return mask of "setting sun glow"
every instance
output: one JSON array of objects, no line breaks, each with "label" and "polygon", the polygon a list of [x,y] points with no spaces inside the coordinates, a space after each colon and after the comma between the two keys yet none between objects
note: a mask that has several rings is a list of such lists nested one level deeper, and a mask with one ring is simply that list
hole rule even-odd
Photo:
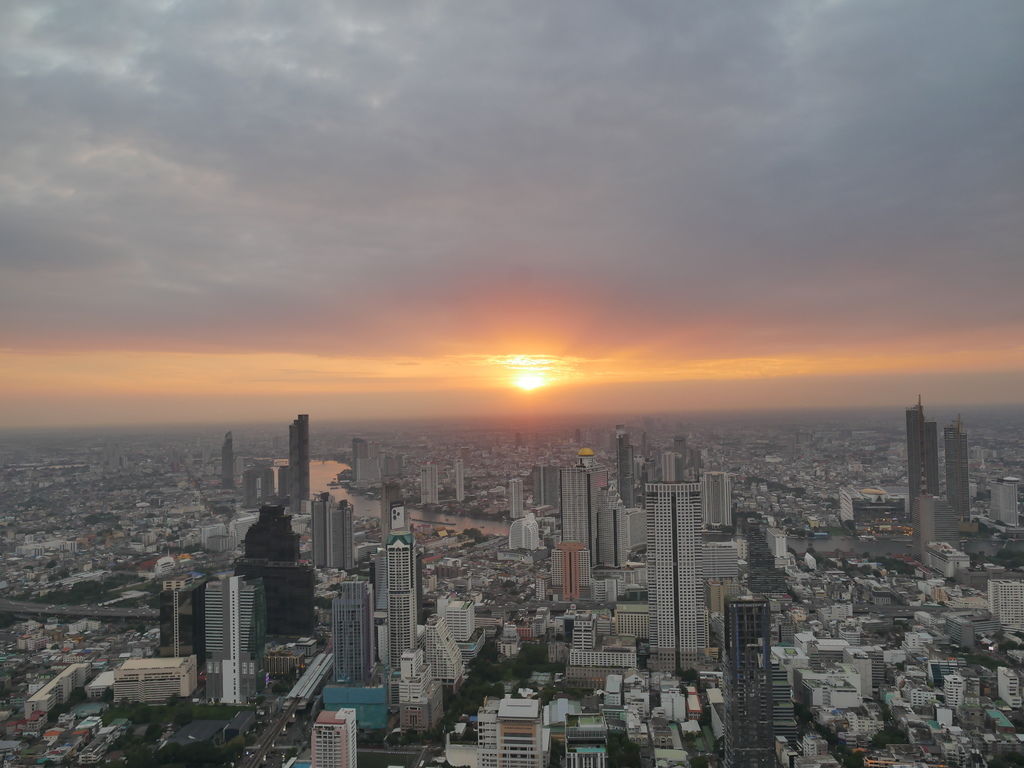
[{"label": "setting sun glow", "polygon": [[546,379],[542,374],[536,373],[526,373],[517,377],[515,381],[517,387],[527,391],[533,390],[546,384]]}]

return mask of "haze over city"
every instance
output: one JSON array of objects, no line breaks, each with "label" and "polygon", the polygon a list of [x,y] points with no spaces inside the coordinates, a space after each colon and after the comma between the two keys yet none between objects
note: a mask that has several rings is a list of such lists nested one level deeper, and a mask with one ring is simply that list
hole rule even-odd
[{"label": "haze over city", "polygon": [[14,2],[0,8],[2,130],[0,143],[0,423],[20,426],[274,417],[309,409],[324,418],[536,413],[680,410],[902,405],[922,389],[932,403],[1019,403],[1024,389],[1023,216],[1024,75],[1020,3],[702,3],[626,5],[616,3],[456,4],[118,3],[107,5]]}]

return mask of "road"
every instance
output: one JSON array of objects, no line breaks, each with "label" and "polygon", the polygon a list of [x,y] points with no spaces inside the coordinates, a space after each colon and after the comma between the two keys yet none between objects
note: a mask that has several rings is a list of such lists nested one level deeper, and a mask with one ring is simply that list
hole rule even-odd
[{"label": "road", "polygon": [[300,699],[289,699],[282,710],[281,714],[266,727],[253,748],[251,753],[239,763],[240,768],[256,768],[262,765],[264,759],[272,748],[275,741],[284,731],[292,716],[296,712]]},{"label": "road", "polygon": [[78,616],[89,618],[113,618],[152,619],[159,618],[159,613],[156,609],[144,608],[107,607],[62,605],[55,604],[51,605],[33,602],[8,600],[0,599],[0,613],[18,613],[43,615]]}]

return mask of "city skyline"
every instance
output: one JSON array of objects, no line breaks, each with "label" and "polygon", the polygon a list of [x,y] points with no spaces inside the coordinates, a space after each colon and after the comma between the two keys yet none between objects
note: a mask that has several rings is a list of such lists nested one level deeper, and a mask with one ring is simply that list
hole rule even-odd
[{"label": "city skyline", "polygon": [[[321,418],[627,411],[638,401],[657,410],[897,405],[929,375],[929,403],[989,404],[1021,402],[1023,316],[1015,292],[1024,275],[1016,244],[1021,240],[1020,103],[1005,96],[1021,86],[1020,4],[995,1],[984,15],[964,6],[791,3],[738,9],[718,4],[637,10],[611,3],[558,4],[524,15],[510,8],[443,9],[318,6],[285,13],[277,2],[200,13],[187,5],[146,4],[110,20],[72,6],[8,4],[0,11],[4,111],[12,130],[0,140],[7,175],[0,178],[0,423],[16,426],[258,418],[263,412],[317,412]],[[964,52],[951,67],[949,39]]]}]

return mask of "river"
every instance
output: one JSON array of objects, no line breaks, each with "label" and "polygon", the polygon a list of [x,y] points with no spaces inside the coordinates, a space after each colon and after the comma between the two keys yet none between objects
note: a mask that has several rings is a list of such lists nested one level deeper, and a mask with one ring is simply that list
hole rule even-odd
[{"label": "river", "polygon": [[[329,487],[328,484],[336,479],[339,472],[351,468],[345,463],[334,461],[310,461],[310,490],[312,495],[326,491],[330,493],[338,500],[348,500],[353,507],[356,516],[377,517],[381,511],[379,499],[367,497],[343,487]],[[477,528],[483,533],[503,536],[508,534],[508,526],[504,521],[460,516],[436,510],[428,511],[413,506],[410,510],[410,517],[414,522],[421,521],[442,525],[458,530]]]},{"label": "river", "polygon": [[[911,538],[878,539],[874,541],[865,541],[845,536],[835,536],[825,539],[806,540],[791,538],[787,540],[788,547],[799,553],[805,552],[809,543],[816,552],[825,554],[839,551],[860,555],[865,552],[872,556],[889,556],[899,554],[911,554]],[[1004,542],[985,538],[974,538],[966,540],[963,548],[967,553],[982,553],[991,554],[1004,547]],[[1014,549],[1019,543],[1009,545]]]}]

